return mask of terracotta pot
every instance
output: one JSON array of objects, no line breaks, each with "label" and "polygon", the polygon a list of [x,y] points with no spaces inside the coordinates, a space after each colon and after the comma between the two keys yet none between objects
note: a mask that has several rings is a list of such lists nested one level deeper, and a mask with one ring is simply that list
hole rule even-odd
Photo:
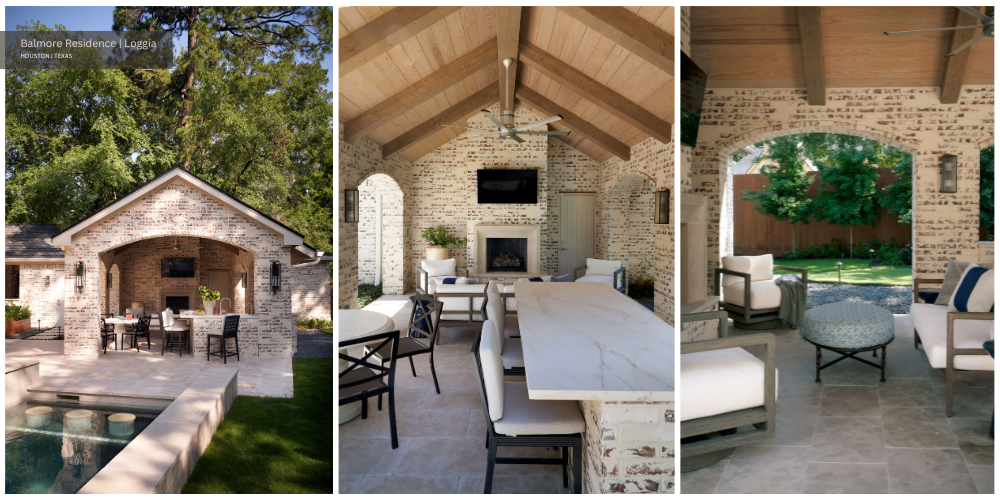
[{"label": "terracotta pot", "polygon": [[30,323],[32,318],[23,319],[11,322],[5,323],[5,337],[9,336],[29,330],[31,328]]},{"label": "terracotta pot", "polygon": [[449,251],[448,247],[444,246],[435,245],[426,247],[426,254],[427,260],[444,260],[449,259]]}]

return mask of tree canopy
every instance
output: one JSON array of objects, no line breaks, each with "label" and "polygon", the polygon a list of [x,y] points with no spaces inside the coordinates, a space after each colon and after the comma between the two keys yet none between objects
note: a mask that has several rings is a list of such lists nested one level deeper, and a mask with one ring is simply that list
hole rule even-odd
[{"label": "tree canopy", "polygon": [[829,162],[820,171],[820,189],[814,202],[817,209],[816,219],[852,228],[849,250],[853,254],[853,227],[859,225],[876,226],[875,219],[881,210],[876,203],[877,192],[875,187],[880,175],[873,166],[875,159],[869,150],[850,147],[845,147],[836,150],[829,158]]},{"label": "tree canopy", "polygon": [[795,253],[795,223],[808,224],[812,213],[812,200],[807,197],[811,181],[804,167],[804,158],[799,149],[799,140],[797,136],[785,136],[768,141],[768,147],[766,158],[777,164],[765,166],[762,170],[770,182],[758,191],[744,190],[742,199],[752,202],[759,213],[773,217],[779,221],[787,220],[792,224],[793,234],[792,249]]}]

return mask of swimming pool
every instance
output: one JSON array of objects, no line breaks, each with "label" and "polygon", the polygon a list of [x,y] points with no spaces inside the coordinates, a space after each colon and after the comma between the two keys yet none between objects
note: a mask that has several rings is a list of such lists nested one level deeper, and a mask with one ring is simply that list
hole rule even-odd
[{"label": "swimming pool", "polygon": [[5,493],[75,493],[81,488],[108,463],[157,416],[160,410],[138,407],[67,404],[50,401],[27,401],[7,407],[5,411]]}]

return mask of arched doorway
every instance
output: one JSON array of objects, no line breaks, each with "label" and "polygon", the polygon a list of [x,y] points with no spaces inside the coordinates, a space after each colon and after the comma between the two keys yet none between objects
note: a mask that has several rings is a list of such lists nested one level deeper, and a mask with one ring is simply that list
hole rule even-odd
[{"label": "arched doorway", "polygon": [[608,197],[606,212],[605,231],[607,254],[608,260],[621,260],[626,269],[628,284],[648,287],[651,294],[655,275],[655,228],[654,219],[655,201],[654,197],[655,186],[651,179],[641,174],[633,173],[621,177],[612,187]]},{"label": "arched doorway", "polygon": [[359,201],[358,248],[358,283],[382,284],[382,294],[392,295],[403,294],[405,273],[404,266],[404,241],[405,231],[403,213],[403,193],[400,187],[388,174],[373,174],[360,183],[358,187],[360,197]]}]

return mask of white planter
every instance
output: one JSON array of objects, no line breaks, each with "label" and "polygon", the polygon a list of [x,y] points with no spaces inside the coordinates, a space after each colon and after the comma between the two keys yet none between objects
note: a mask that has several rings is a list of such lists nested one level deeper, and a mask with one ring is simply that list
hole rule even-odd
[{"label": "white planter", "polygon": [[206,314],[214,314],[214,309],[219,301],[203,301],[204,309]]},{"label": "white planter", "polygon": [[426,249],[426,254],[427,260],[445,260],[449,258],[449,251],[448,247],[444,246],[427,246]]}]

